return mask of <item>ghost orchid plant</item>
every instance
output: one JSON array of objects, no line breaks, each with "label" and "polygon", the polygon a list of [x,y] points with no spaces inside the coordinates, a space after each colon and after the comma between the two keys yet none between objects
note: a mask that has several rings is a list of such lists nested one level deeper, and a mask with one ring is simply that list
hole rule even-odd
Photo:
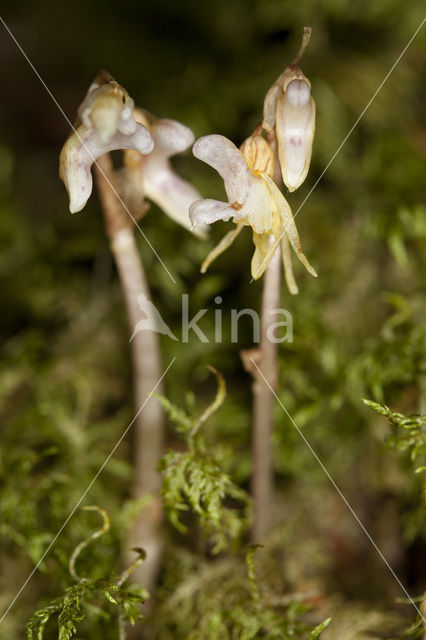
[{"label": "ghost orchid plant", "polygon": [[[316,276],[316,272],[303,253],[297,229],[290,206],[278,187],[280,176],[290,192],[296,190],[305,179],[310,164],[315,123],[315,104],[310,93],[310,83],[297,65],[309,41],[311,29],[306,26],[301,48],[293,63],[280,75],[265,97],[263,121],[242,145],[240,150],[229,140],[219,135],[206,136],[198,140],[193,147],[194,155],[217,170],[224,181],[228,202],[205,199],[194,202],[190,207],[190,217],[193,225],[214,223],[219,220],[227,221],[231,219],[236,225],[208,255],[201,268],[203,274],[213,260],[230,246],[245,225],[252,227],[255,251],[251,264],[252,278],[257,279],[263,275],[277,249],[281,245],[286,282],[291,294],[297,294],[298,290],[292,270],[289,243],[302,263],[311,275]],[[276,164],[281,169],[277,176]],[[262,136],[266,132],[267,140]]]},{"label": "ghost orchid plant", "polygon": [[[94,164],[106,229],[121,281],[131,333],[137,327],[141,317],[140,296],[150,299],[149,289],[133,231],[133,223],[147,210],[146,197],[156,203],[173,219],[189,230],[190,224],[188,210],[191,203],[201,197],[196,189],[176,175],[169,162],[170,157],[189,148],[194,143],[194,135],[189,128],[173,120],[153,120],[135,106],[127,91],[106,72],[101,72],[92,84],[78,111],[79,119],[63,148],[60,157],[60,176],[68,190],[70,211],[74,213],[83,209],[91,194],[93,185],[91,171]],[[134,460],[135,474],[133,494],[136,499],[151,495],[151,501],[134,521],[127,547],[142,547],[147,550],[147,559],[134,574],[149,591],[154,589],[161,556],[161,542],[158,530],[161,520],[160,477],[157,471],[158,462],[163,452],[164,418],[160,402],[155,398],[146,401],[153,388],[161,393],[162,366],[157,333],[153,331],[136,331],[131,339],[134,379],[134,398],[137,411]],[[109,154],[113,150],[124,150],[124,168],[118,171],[114,170]],[[144,307],[147,321],[155,327],[154,305]]]},{"label": "ghost orchid plant", "polygon": [[290,294],[297,294],[298,290],[292,270],[290,245],[309,273],[316,277],[316,272],[303,253],[296,225],[289,205],[279,187],[282,180],[290,192],[298,188],[305,179],[310,165],[315,123],[315,104],[311,96],[310,83],[301,70],[298,63],[309,41],[311,29],[305,28],[301,49],[292,63],[278,78],[266,95],[262,122],[239,149],[228,139],[220,135],[208,135],[194,143],[193,152],[196,157],[214,168],[223,179],[227,198],[226,202],[209,199],[195,201],[190,207],[190,217],[193,225],[233,220],[235,226],[209,254],[200,269],[204,273],[212,261],[230,246],[245,225],[251,227],[255,249],[251,264],[252,278],[258,280],[264,273],[261,316],[261,335],[259,349],[242,352],[243,363],[254,377],[253,434],[253,471],[251,484],[254,506],[253,541],[257,541],[268,533],[273,489],[273,466],[271,446],[271,435],[273,427],[273,392],[278,382],[278,362],[277,343],[270,339],[278,318],[280,298],[280,265],[279,254],[282,253],[285,278]]}]

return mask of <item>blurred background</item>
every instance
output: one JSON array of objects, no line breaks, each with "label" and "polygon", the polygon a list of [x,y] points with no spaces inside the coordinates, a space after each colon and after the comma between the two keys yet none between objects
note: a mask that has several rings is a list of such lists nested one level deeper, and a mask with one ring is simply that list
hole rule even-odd
[{"label": "blurred background", "polygon": [[[425,588],[426,551],[420,475],[414,476],[408,455],[392,450],[387,422],[361,403],[367,397],[407,414],[426,412],[425,282],[426,34],[423,27],[299,213],[297,222],[305,253],[320,275],[314,280],[295,264],[300,293],[293,298],[283,288],[283,305],[293,316],[294,341],[280,346],[281,373],[278,394],[409,591],[419,597]],[[1,574],[0,608],[4,610],[133,415],[127,322],[117,276],[108,247],[96,190],[82,213],[70,215],[66,191],[58,176],[58,156],[70,127],[6,30],[1,25],[0,182],[0,401],[1,437],[0,496]],[[261,120],[264,94],[298,50],[304,24],[312,26],[312,38],[301,64],[317,104],[317,125],[310,174],[302,187],[288,199],[295,212],[424,18],[423,2],[391,0],[359,1],[219,0],[207,3],[187,0],[62,2],[25,0],[5,6],[2,17],[71,122],[97,70],[105,68],[127,89],[138,105],[161,117],[175,118],[192,128],[196,136],[220,132],[239,145]],[[414,618],[415,611],[395,600],[405,596],[278,405],[274,441],[276,479],[275,528],[259,569],[261,579],[285,592],[314,592],[313,609],[335,617],[324,638],[381,637]],[[209,423],[209,437],[223,445],[225,467],[240,486],[249,486],[251,382],[240,361],[239,350],[252,347],[251,324],[242,322],[238,345],[230,342],[229,309],[259,308],[262,284],[250,282],[251,234],[246,230],[202,277],[198,270],[203,259],[229,228],[224,222],[214,226],[206,242],[193,237],[152,205],[141,225],[178,282],[174,285],[141,236],[138,241],[155,304],[176,335],[180,335],[181,293],[190,293],[190,313],[202,307],[212,309],[199,324],[211,341],[203,345],[194,335],[188,345],[161,338],[164,363],[178,357],[166,381],[166,395],[180,405],[191,388],[201,409],[215,391],[205,365],[214,365],[227,379],[228,395],[222,410]],[[25,619],[63,587],[69,553],[94,525],[87,514],[77,514],[3,623],[2,637],[22,638]],[[132,474],[129,439],[123,442],[92,490],[89,501],[108,509],[113,525],[106,544],[88,560],[93,571],[115,570],[117,550],[126,526],[125,508]],[[188,578],[197,560],[191,554],[191,539],[170,530],[163,577],[164,592]],[[177,170],[207,197],[224,197],[223,185],[215,172],[188,154],[172,159]],[[200,622],[196,606],[185,619],[153,624],[151,638],[186,637]],[[223,297],[223,343],[214,344],[214,297]],[[87,622],[92,637],[117,637],[100,622]],[[46,638],[55,637],[54,627],[46,629]]]}]

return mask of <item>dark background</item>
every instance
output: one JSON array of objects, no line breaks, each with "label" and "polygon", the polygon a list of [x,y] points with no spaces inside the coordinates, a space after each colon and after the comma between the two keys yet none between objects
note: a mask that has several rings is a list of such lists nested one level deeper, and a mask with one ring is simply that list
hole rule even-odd
[{"label": "dark background", "polygon": [[[281,371],[279,396],[412,594],[424,590],[424,533],[418,485],[412,478],[409,461],[382,446],[388,426],[361,403],[365,396],[407,413],[425,411],[424,295],[425,201],[425,32],[423,27],[296,218],[305,253],[320,275],[315,281],[295,265],[300,294],[293,298],[283,289],[283,304],[294,316],[294,342],[280,347]],[[58,177],[58,156],[70,127],[5,29],[0,25],[1,86],[0,119],[0,413],[2,420],[2,534],[5,571],[0,602],[6,606],[49,540],[131,417],[131,377],[126,318],[95,191],[83,212],[70,216],[65,189]],[[1,15],[71,122],[97,70],[105,67],[128,91],[138,105],[161,117],[175,118],[192,128],[196,137],[217,132],[240,144],[260,121],[265,93],[297,51],[304,24],[313,27],[312,40],[301,64],[317,104],[317,127],[311,170],[303,186],[288,199],[296,210],[423,19],[422,2],[336,0],[292,2],[286,0],[194,2],[187,1],[41,2],[10,3]],[[284,543],[297,569],[296,590],[303,582],[319,584],[330,612],[362,618],[360,611],[398,609],[394,599],[404,595],[328,482],[319,466],[278,406],[274,440],[277,487],[276,524],[292,522],[293,531]],[[189,291],[191,311],[214,306],[214,296],[223,296],[224,318],[231,308],[259,307],[261,284],[250,282],[251,237],[248,231],[200,277],[199,264],[230,226],[217,223],[205,244],[177,226],[153,205],[142,224],[145,233],[178,280],[174,286],[142,238],[137,238],[156,305],[179,336],[181,294]],[[176,354],[176,366],[166,381],[167,395],[182,405],[189,388],[202,408],[215,389],[204,367],[208,362],[222,371],[228,381],[228,399],[211,426],[213,437],[229,449],[228,469],[242,486],[247,486],[250,469],[250,379],[241,366],[238,350],[252,346],[250,326],[245,324],[239,344],[231,345],[225,320],[223,344],[213,344],[213,312],[200,325],[212,340],[205,346],[192,337],[190,345],[161,341],[165,364]],[[36,576],[4,623],[10,639],[21,637],[22,624],[46,596],[58,593],[57,569],[90,525],[86,522],[66,531],[41,574]],[[131,479],[130,450],[126,442],[94,489],[91,501],[104,505],[117,520]],[[216,174],[188,153],[172,162],[207,197],[223,197],[223,188]],[[51,446],[57,452],[34,469],[30,456]],[[121,534],[118,524],[104,562],[114,563]]]}]

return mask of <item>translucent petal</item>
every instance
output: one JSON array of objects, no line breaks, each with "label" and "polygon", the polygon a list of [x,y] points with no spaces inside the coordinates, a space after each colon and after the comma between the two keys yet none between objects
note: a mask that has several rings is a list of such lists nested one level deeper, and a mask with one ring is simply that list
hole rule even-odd
[{"label": "translucent petal", "polygon": [[241,222],[235,229],[227,233],[222,239],[219,243],[208,255],[201,267],[201,273],[205,273],[211,263],[231,245],[242,229],[244,225]]},{"label": "translucent petal", "polygon": [[257,280],[262,276],[271,261],[274,254],[280,242],[280,238],[279,234],[276,235],[268,233],[259,234],[253,231],[253,241],[255,245],[255,251],[252,258],[251,265],[251,272],[253,279]]},{"label": "translucent petal", "polygon": [[204,236],[205,227],[201,224],[196,230],[192,229],[192,224],[189,217],[189,207],[195,201],[201,199],[201,194],[188,182],[180,178],[173,170],[168,159],[172,155],[182,152],[189,148],[194,140],[194,134],[188,127],[174,120],[163,119],[155,122],[150,129],[154,140],[154,150],[142,161],[140,172],[142,188],[146,197],[154,202],[172,219],[201,237]]},{"label": "translucent petal", "polygon": [[283,234],[281,241],[282,257],[283,262],[284,272],[286,283],[290,293],[293,295],[298,295],[298,288],[294,276],[293,272],[291,256],[289,243],[287,235]]},{"label": "translucent petal", "polygon": [[151,153],[154,143],[148,130],[142,125],[138,124],[133,134],[127,135],[117,131],[107,143],[102,142],[94,129],[82,125],[70,135],[61,152],[59,174],[67,189],[70,200],[70,208],[71,214],[80,211],[85,205],[92,191],[92,184],[91,167],[94,161],[102,155],[113,150],[122,149],[132,149],[144,154]]},{"label": "translucent petal", "polygon": [[145,196],[154,202],[172,219],[184,227],[193,231],[197,236],[204,237],[205,225],[200,225],[194,229],[189,216],[189,208],[192,203],[200,200],[201,194],[188,182],[182,179],[172,170],[167,161],[164,161],[164,167],[157,163],[157,171],[152,171],[153,167],[147,161],[146,168],[142,173],[143,179],[142,183]]},{"label": "translucent petal", "polygon": [[242,205],[245,201],[247,197],[249,188],[252,182],[252,175],[248,168],[240,151],[231,141],[221,135],[213,134],[201,138],[193,145],[193,152],[194,156],[213,167],[220,175],[223,178],[227,195],[230,203]]},{"label": "translucent petal", "polygon": [[189,216],[193,225],[207,224],[211,224],[220,220],[228,221],[235,215],[236,211],[227,203],[211,199],[203,199],[192,203],[189,209]]},{"label": "translucent petal", "polygon": [[[293,86],[294,91],[290,91],[290,101],[286,94],[280,97],[277,105],[276,132],[278,143],[278,153],[284,183],[291,192],[298,188],[305,179],[310,165],[315,127],[315,102],[311,97],[304,105],[303,103],[306,99],[306,91],[310,91],[307,84],[302,81],[294,80],[289,86]],[[300,81],[299,89],[292,84]]]},{"label": "translucent petal", "polygon": [[286,90],[288,85],[294,80],[304,80],[309,88],[310,86],[309,81],[298,66],[292,64],[283,71],[271,87],[267,93],[264,101],[263,118],[262,127],[266,130],[270,132],[274,129],[276,124],[277,106],[278,101]]},{"label": "translucent petal", "polygon": [[303,253],[299,236],[290,207],[283,195],[273,181],[268,176],[263,176],[263,178],[267,183],[271,193],[271,195],[277,206],[282,220],[283,232],[287,235],[291,245],[297,256],[302,263],[311,275],[317,278],[317,274],[315,270],[310,264],[306,257]]},{"label": "translucent petal", "polygon": [[166,158],[186,150],[193,144],[195,137],[192,131],[186,126],[174,120],[168,119],[160,119],[153,124],[150,130],[155,143],[154,150],[150,157],[150,160],[161,155],[162,157]]}]

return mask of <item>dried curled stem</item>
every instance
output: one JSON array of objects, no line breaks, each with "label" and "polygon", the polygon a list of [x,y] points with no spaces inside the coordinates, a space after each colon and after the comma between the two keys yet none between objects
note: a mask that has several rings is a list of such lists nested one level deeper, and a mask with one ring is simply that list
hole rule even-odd
[{"label": "dried curled stem", "polygon": [[109,531],[110,527],[110,522],[109,517],[106,511],[98,506],[93,505],[83,507],[83,510],[88,511],[95,511],[99,513],[103,520],[103,524],[101,528],[97,530],[76,546],[69,560],[69,566],[68,564],[69,571],[74,580],[81,582],[84,578],[80,577],[77,572],[75,567],[77,559],[83,550],[93,541],[97,539]]},{"label": "dried curled stem", "polygon": [[194,436],[199,429],[207,420],[222,404],[226,396],[226,384],[224,379],[221,373],[217,371],[213,366],[207,365],[207,367],[216,377],[218,385],[218,388],[216,396],[214,400],[196,421],[190,433],[190,437],[194,437]]},{"label": "dried curled stem", "polygon": [[291,63],[293,65],[297,65],[302,57],[309,43],[312,31],[312,27],[305,26],[304,29],[301,46],[298,53]]}]

